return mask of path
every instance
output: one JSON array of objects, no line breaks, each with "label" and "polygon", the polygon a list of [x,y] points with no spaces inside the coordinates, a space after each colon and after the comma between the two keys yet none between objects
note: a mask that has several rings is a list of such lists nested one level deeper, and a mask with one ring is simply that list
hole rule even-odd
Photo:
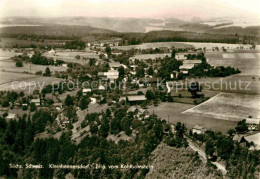
[{"label": "path", "polygon": [[[205,163],[207,162],[207,158],[205,153],[204,150],[201,149],[194,144],[191,140],[187,138],[188,143],[192,150],[197,151],[198,153],[201,157],[203,162]],[[226,175],[227,172],[224,165],[218,162],[210,162],[213,164],[221,171],[223,175]]]}]

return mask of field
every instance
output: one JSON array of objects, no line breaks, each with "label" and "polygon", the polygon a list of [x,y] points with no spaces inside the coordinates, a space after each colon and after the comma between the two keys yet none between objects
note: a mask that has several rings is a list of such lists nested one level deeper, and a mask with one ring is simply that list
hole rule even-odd
[{"label": "field", "polygon": [[[235,44],[216,43],[207,43],[189,42],[158,42],[154,43],[144,43],[140,45],[133,45],[125,46],[111,47],[113,48],[123,50],[129,50],[133,48],[136,49],[144,49],[153,48],[165,47],[170,48],[173,46],[176,48],[182,48],[186,49],[195,48],[202,48],[206,47],[206,49],[212,49],[212,47],[216,47],[221,48],[223,47],[231,49],[236,49],[239,47],[243,47],[244,49],[248,49],[252,46],[251,45]],[[260,48],[260,47],[258,44],[256,47],[257,49]]]},{"label": "field", "polygon": [[162,54],[144,54],[136,55],[133,57],[131,58],[136,59],[142,60],[153,59],[162,58],[167,57],[165,56],[171,57],[171,53],[164,53]]},{"label": "field", "polygon": [[259,75],[260,67],[260,53],[223,53],[220,52],[216,53],[206,53],[205,55],[208,60],[208,63],[214,66],[230,66],[236,68],[238,68],[242,73],[240,74],[247,75]]},{"label": "field", "polygon": [[[34,90],[40,90],[45,86],[51,84],[55,82],[57,83],[63,80],[61,78],[49,77],[39,76],[33,77],[29,76],[25,76],[24,79],[17,79],[12,82],[10,82],[0,85],[0,90],[14,91],[18,91],[18,92],[22,91],[27,95],[32,94]],[[24,75],[19,73],[18,73],[17,76]],[[12,76],[15,73],[11,73]],[[3,72],[5,73],[7,72]],[[4,74],[6,75],[8,74]]]},{"label": "field", "polygon": [[[247,49],[253,45],[234,44],[218,43],[207,43],[191,42],[183,42],[186,44],[191,45],[195,48],[202,48],[206,47],[206,49],[212,49],[212,47],[216,47],[221,48],[223,47],[231,49],[237,49],[239,47],[244,47],[242,48]],[[258,49],[260,46],[258,45],[257,46]]]},{"label": "field", "polygon": [[194,107],[194,105],[188,104],[176,103],[172,103],[166,102],[164,103],[160,103],[159,106],[149,106],[148,110],[150,114],[155,114],[159,116],[159,117],[168,121],[168,117],[169,118],[169,122],[175,124],[178,122],[184,123],[189,130],[191,128],[198,124],[199,125],[203,125],[205,128],[210,129],[214,131],[220,131],[224,133],[225,133],[230,129],[235,127],[237,122],[224,120],[217,119],[213,117],[204,116],[200,115],[200,116],[195,115],[192,113],[182,113],[182,112]]},{"label": "field", "polygon": [[0,87],[4,84],[9,82],[16,81],[20,81],[28,79],[37,77],[38,76],[34,75],[23,73],[5,72],[1,71],[0,72]]},{"label": "field", "polygon": [[[87,58],[92,58],[99,59],[99,56],[95,53],[92,51],[81,52],[62,50],[63,51],[58,51],[56,52],[56,56],[52,56],[54,55],[47,53],[49,52],[44,53],[43,56],[50,57],[65,61],[66,62],[76,62],[83,65],[87,64],[88,62]],[[78,55],[80,56],[80,59],[76,59],[77,54]],[[87,59],[84,59],[85,58]]]},{"label": "field", "polygon": [[124,46],[112,47],[113,50],[113,48],[116,49],[125,50],[129,50],[134,48],[135,49],[147,49],[151,48],[156,49],[154,48],[164,47],[171,48],[173,46],[176,48],[194,48],[194,46],[192,45],[190,45],[184,42],[158,42],[154,43],[144,43],[140,45],[134,45]]},{"label": "field", "polygon": [[203,117],[213,117],[213,118],[225,120],[230,121],[239,121],[250,116],[254,118],[259,118],[260,116],[260,95],[252,95],[233,93],[220,93],[220,94],[201,104],[185,111],[184,110],[183,114],[194,114]]},{"label": "field", "polygon": [[34,74],[39,71],[40,71],[44,72],[47,67],[49,67],[52,72],[59,71],[66,71],[67,69],[67,67],[61,66],[50,66],[38,65],[26,63],[23,63],[23,67],[16,67],[15,62],[11,60],[0,60],[0,71],[10,72],[21,73],[29,73]]}]

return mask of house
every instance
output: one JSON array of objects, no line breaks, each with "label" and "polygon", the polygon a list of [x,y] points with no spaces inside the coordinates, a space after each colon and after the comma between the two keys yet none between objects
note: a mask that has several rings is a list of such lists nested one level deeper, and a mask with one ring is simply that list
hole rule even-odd
[{"label": "house", "polygon": [[127,66],[123,64],[121,64],[118,62],[112,62],[110,63],[109,64],[110,68],[116,70],[120,67],[122,66],[125,70],[127,67]]},{"label": "house", "polygon": [[35,103],[36,106],[40,106],[41,105],[41,101],[38,97],[38,99],[31,99],[30,103]]},{"label": "house", "polygon": [[52,105],[58,110],[59,110],[63,108],[63,104],[60,102],[56,102]]},{"label": "house", "polygon": [[90,97],[91,102],[89,103],[93,104],[96,104],[97,103],[97,99],[95,98]]},{"label": "house", "polygon": [[194,64],[184,64],[179,67],[181,73],[182,72],[184,74],[188,74],[188,71],[194,67],[196,65]]},{"label": "house", "polygon": [[118,79],[119,75],[119,72],[115,70],[109,70],[108,72],[104,72],[104,76],[106,76],[108,80],[109,79],[111,81],[116,81],[114,80]]},{"label": "house", "polygon": [[187,59],[189,55],[189,54],[192,55],[196,55],[197,53],[176,53],[175,55],[175,59],[178,60],[187,60]]},{"label": "house", "polygon": [[84,97],[87,93],[91,93],[92,91],[92,89],[88,88],[84,88],[82,91]]},{"label": "house", "polygon": [[135,104],[139,104],[147,100],[145,96],[146,95],[136,95],[132,96],[127,96],[126,98],[127,102],[131,103],[129,104],[131,105]]},{"label": "house", "polygon": [[245,137],[245,140],[250,143],[253,142],[254,143],[254,147],[253,148],[249,148],[249,150],[260,150],[260,132],[257,133],[252,135],[250,135]]},{"label": "house", "polygon": [[14,120],[16,116],[16,114],[12,113],[8,113],[8,116],[5,118],[8,120]]},{"label": "house", "polygon": [[136,114],[138,113],[138,108],[137,108],[133,106],[131,106],[127,111],[127,113],[132,112]]},{"label": "house", "polygon": [[161,82],[162,78],[140,78],[139,81],[140,84],[156,84]]},{"label": "house", "polygon": [[51,55],[55,56],[56,52],[54,49],[50,49],[52,50],[48,51],[48,54]]},{"label": "house", "polygon": [[203,126],[199,125],[195,125],[192,129],[192,133],[195,134],[195,133],[200,134],[204,134],[205,132],[205,128]]},{"label": "house", "polygon": [[99,85],[98,90],[102,91],[106,89],[105,86],[101,85]]},{"label": "house", "polygon": [[119,75],[119,72],[115,70],[110,70],[107,72],[98,72],[98,77],[103,81],[111,80],[109,81],[114,82],[117,78],[118,80]]},{"label": "house", "polygon": [[233,136],[233,140],[234,142],[243,143],[248,142],[244,139],[246,138],[242,135],[239,135],[237,134]]},{"label": "house", "polygon": [[199,64],[203,61],[199,60],[195,59],[197,60],[185,60],[184,59],[183,64]]},{"label": "house", "polygon": [[255,131],[260,130],[260,119],[258,118],[247,118],[246,121],[246,125],[248,126],[248,130],[252,130],[250,131],[255,130],[257,130]]}]

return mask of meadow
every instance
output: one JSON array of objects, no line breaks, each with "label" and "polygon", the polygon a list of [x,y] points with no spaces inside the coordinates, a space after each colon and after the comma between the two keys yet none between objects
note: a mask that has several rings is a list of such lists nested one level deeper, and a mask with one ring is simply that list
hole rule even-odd
[{"label": "meadow", "polygon": [[250,116],[254,118],[259,118],[260,116],[260,95],[250,95],[246,94],[230,93],[221,93],[207,101],[183,112],[183,114],[192,114],[197,115],[201,117],[210,117],[223,120],[232,121],[239,121]]},{"label": "meadow", "polygon": [[205,53],[206,58],[208,59],[208,63],[214,66],[230,66],[236,68],[238,68],[242,73],[240,74],[247,75],[259,75],[260,67],[260,53],[229,53],[217,52],[213,52],[211,53]]},{"label": "meadow", "polygon": [[155,114],[159,117],[168,121],[168,118],[170,123],[175,124],[178,122],[184,123],[185,124],[187,128],[191,129],[192,128],[196,125],[203,125],[205,128],[210,129],[214,131],[220,131],[224,133],[225,133],[230,129],[235,127],[237,122],[218,119],[217,119],[213,117],[198,115],[194,115],[194,113],[182,113],[182,112],[194,107],[196,105],[188,104],[176,103],[172,102],[172,103],[168,102],[164,102],[162,103],[161,103],[157,106],[149,106],[147,110],[148,110],[150,114]]},{"label": "meadow", "polygon": [[60,71],[66,71],[67,69],[67,67],[61,66],[49,66],[37,65],[29,63],[23,63],[23,67],[16,67],[15,62],[11,60],[1,60],[0,63],[0,71],[12,72],[19,73],[28,73],[35,74],[35,73],[40,71],[44,72],[47,67],[49,67],[51,71],[51,72]]},{"label": "meadow", "polygon": [[[30,95],[32,94],[34,90],[39,90],[39,91],[45,87],[47,85],[55,83],[56,84],[62,80],[61,78],[49,77],[39,76],[35,76],[29,75],[31,76],[25,76],[24,79],[20,79],[18,78],[0,85],[0,90],[5,91],[15,91],[19,92],[23,91],[25,95]],[[23,75],[24,74],[18,73],[17,76]],[[3,72],[1,72],[0,74],[1,76]],[[11,75],[13,74],[12,72]],[[6,73],[5,71],[4,73]],[[7,73],[6,75],[8,75]]]},{"label": "meadow", "polygon": [[124,46],[112,47],[112,49],[128,50],[133,49],[145,49],[154,48],[152,49],[163,47],[172,48],[174,46],[176,48],[182,48],[187,49],[194,48],[194,46],[192,45],[190,45],[184,42],[157,42],[155,43],[144,43],[140,45],[132,45]]}]

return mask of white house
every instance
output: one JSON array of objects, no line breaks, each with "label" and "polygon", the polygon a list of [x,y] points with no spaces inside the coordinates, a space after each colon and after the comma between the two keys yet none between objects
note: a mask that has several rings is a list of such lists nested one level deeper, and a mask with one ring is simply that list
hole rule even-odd
[{"label": "white house", "polygon": [[38,99],[31,99],[30,103],[35,103],[36,106],[40,106],[41,105],[40,102],[41,101],[38,97]]},{"label": "white house", "polygon": [[195,133],[199,134],[203,134],[205,132],[205,128],[203,126],[199,125],[195,125],[192,129],[192,133],[195,134]]},{"label": "white house", "polygon": [[5,118],[8,120],[14,120],[16,116],[16,114],[12,113],[8,113],[8,116]]},{"label": "white house", "polygon": [[89,103],[94,104],[98,103],[97,102],[97,99],[95,98],[90,97],[92,98],[90,98],[91,102]]},{"label": "white house", "polygon": [[246,121],[247,127],[248,125],[248,130],[259,130],[260,128],[260,119],[258,118],[247,118]]},{"label": "white house", "polygon": [[82,91],[82,92],[84,96],[88,93],[92,92],[92,89],[88,88],[84,88]]}]

